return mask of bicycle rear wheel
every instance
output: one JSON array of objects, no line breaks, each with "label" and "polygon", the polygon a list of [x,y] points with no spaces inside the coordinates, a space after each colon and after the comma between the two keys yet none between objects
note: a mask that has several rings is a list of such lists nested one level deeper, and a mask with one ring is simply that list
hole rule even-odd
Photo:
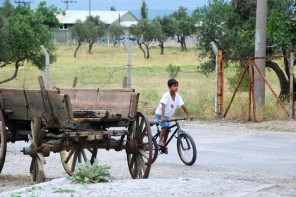
[{"label": "bicycle rear wheel", "polygon": [[159,150],[158,145],[156,139],[157,138],[152,138],[153,147],[152,154],[152,162],[153,164],[156,160],[157,159]]},{"label": "bicycle rear wheel", "polygon": [[177,142],[177,148],[179,156],[183,163],[189,166],[193,165],[195,163],[197,154],[196,146],[194,141],[192,137],[187,133],[184,132],[179,135]]}]

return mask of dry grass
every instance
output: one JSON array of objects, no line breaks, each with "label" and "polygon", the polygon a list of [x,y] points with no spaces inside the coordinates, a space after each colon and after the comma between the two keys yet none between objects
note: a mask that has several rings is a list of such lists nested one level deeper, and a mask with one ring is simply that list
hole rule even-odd
[{"label": "dry grass", "polygon": [[[145,112],[149,115],[153,115],[156,107],[161,96],[167,89],[166,82],[170,77],[166,70],[169,65],[175,65],[181,68],[177,78],[180,83],[179,91],[191,113],[198,119],[205,119],[214,118],[215,75],[214,72],[207,77],[195,71],[197,66],[208,59],[203,59],[199,58],[199,51],[194,48],[189,48],[187,52],[181,52],[179,48],[165,48],[165,55],[160,55],[160,49],[156,47],[151,48],[151,58],[147,60],[143,58],[143,53],[139,50],[137,46],[132,46],[132,86],[140,95],[139,109]],[[50,71],[51,75],[51,83],[53,87],[71,87],[75,77],[78,77],[77,87],[82,88],[121,88],[123,79],[126,74],[127,54],[124,47],[99,46],[95,44],[92,54],[88,54],[86,45],[82,46],[77,53],[77,58],[72,57],[76,46],[66,45],[57,45],[57,61],[51,65]],[[44,72],[39,70],[27,63],[25,66],[20,68],[18,76],[15,80],[0,85],[0,87],[23,88],[28,88],[39,89],[38,76],[44,76]],[[286,119],[286,115],[267,88],[266,94],[267,94],[266,108],[258,110],[258,116],[260,120],[269,119]],[[232,119],[248,119],[248,93],[239,93],[236,97],[228,113],[227,118]],[[225,83],[224,110],[229,103],[233,92],[228,83],[227,77],[235,75],[235,70],[230,66],[225,72]],[[273,85],[276,92],[279,92],[279,88],[278,81],[274,73],[266,71],[267,77]],[[0,77],[6,78],[12,74],[14,70],[12,66],[1,70]],[[184,116],[182,111],[177,111],[177,116]]]}]

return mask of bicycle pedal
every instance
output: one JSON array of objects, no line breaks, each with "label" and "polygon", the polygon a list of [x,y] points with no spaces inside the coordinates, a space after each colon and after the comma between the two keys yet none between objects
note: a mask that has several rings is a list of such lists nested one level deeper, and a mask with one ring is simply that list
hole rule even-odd
[{"label": "bicycle pedal", "polygon": [[160,150],[161,154],[168,154],[168,149],[165,147],[161,147]]}]

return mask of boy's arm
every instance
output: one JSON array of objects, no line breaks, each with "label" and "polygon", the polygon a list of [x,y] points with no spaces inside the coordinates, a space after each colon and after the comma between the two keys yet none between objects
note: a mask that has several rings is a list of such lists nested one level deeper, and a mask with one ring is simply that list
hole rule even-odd
[{"label": "boy's arm", "polygon": [[193,120],[193,118],[189,113],[184,103],[182,106],[181,106],[184,111],[189,119],[192,120]]},{"label": "boy's arm", "polygon": [[162,117],[161,118],[161,122],[165,122],[166,121],[165,114],[165,106],[166,106],[163,102],[162,104],[162,108],[161,113]]}]

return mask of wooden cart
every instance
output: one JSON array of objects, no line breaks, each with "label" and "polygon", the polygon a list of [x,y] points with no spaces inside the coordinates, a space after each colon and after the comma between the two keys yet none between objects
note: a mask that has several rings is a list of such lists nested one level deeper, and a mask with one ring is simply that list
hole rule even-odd
[{"label": "wooden cart", "polygon": [[4,165],[7,146],[7,142],[24,141],[30,141],[30,146],[23,149],[24,154],[29,154],[32,158],[30,170],[33,180],[38,182],[44,181],[43,170],[44,157],[49,156],[50,152],[59,152],[64,169],[69,175],[73,174],[77,162],[85,162],[89,160],[93,162],[97,155],[97,149],[104,149],[108,150],[113,149],[117,151],[125,150],[127,155],[127,161],[129,170],[132,178],[148,178],[151,166],[152,156],[152,143],[150,125],[148,120],[145,114],[137,111],[137,107],[139,96],[133,89],[67,89],[45,90],[42,78],[39,79],[41,90],[15,89],[0,89],[0,131],[1,135],[0,148],[0,173]]}]

